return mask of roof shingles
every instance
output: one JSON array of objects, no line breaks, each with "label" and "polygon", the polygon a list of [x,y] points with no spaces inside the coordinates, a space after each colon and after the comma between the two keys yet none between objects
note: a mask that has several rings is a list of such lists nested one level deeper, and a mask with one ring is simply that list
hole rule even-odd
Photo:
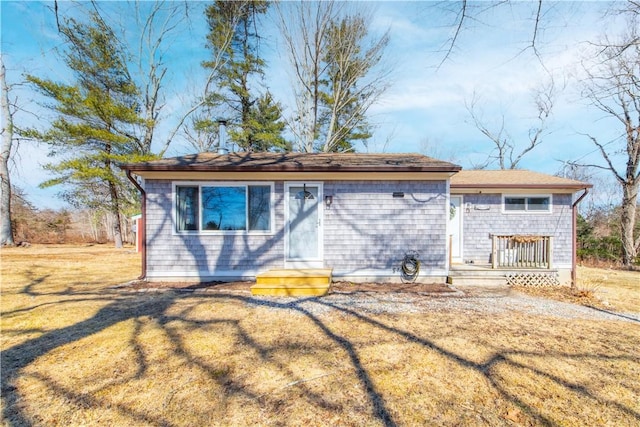
[{"label": "roof shingles", "polygon": [[550,175],[526,170],[463,170],[451,177],[450,184],[452,188],[502,188],[506,187],[533,188],[555,188],[578,189],[590,188],[592,185],[584,182]]},{"label": "roof shingles", "polygon": [[379,154],[333,153],[262,153],[232,153],[228,154],[202,153],[139,163],[134,163],[122,165],[123,169],[134,171],[251,171],[276,172],[324,172],[328,171],[361,172],[456,172],[462,168],[458,165],[417,154]]}]

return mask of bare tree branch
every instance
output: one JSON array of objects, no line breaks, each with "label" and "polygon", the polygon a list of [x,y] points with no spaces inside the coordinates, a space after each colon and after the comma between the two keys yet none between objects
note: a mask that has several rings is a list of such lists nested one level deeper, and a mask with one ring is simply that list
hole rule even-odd
[{"label": "bare tree branch", "polygon": [[437,69],[441,68],[444,63],[448,60],[454,49],[456,45],[459,36],[465,24],[467,16],[467,0],[463,0],[461,3],[461,7],[459,12],[456,17],[457,22],[455,25],[454,34],[452,37],[447,50],[444,56],[437,67]]},{"label": "bare tree branch", "polygon": [[[482,14],[489,10],[497,8],[504,5],[511,5],[512,2],[505,0],[490,2],[488,6],[484,7],[475,7],[476,5],[469,4],[467,0],[462,0],[459,4],[460,6],[456,13],[452,24],[453,34],[446,43],[447,47],[443,57],[435,69],[440,69],[447,60],[449,60],[454,50],[465,27],[469,21],[479,21]],[[543,21],[543,0],[537,0],[537,7],[532,17],[533,22],[533,26],[529,43],[523,50],[532,49],[540,64],[544,67],[541,54],[538,48],[538,43],[539,35]],[[440,8],[442,4],[447,4],[450,2],[439,2]]]},{"label": "bare tree branch", "polygon": [[[606,166],[593,166],[609,171],[620,185],[622,191],[621,214],[621,235],[623,250],[623,263],[628,266],[633,263],[638,253],[638,238],[634,237],[637,205],[640,182],[640,26],[639,18],[640,3],[631,1],[627,3],[625,8],[617,13],[623,14],[627,20],[627,24],[615,41],[606,35],[603,42],[592,44],[594,51],[591,55],[596,60],[583,63],[586,77],[583,82],[583,97],[591,102],[592,106],[605,113],[605,115],[619,123],[622,129],[621,136],[609,144],[602,144],[595,136],[587,136],[597,148]],[[624,158],[624,164],[618,164],[613,157],[622,154]]]},{"label": "bare tree branch", "polygon": [[314,148],[314,143],[319,133],[320,121],[320,92],[321,80],[328,65],[322,61],[324,44],[328,33],[330,24],[336,20],[341,9],[342,5],[332,0],[323,2],[300,2],[295,4],[289,3],[283,4],[277,3],[278,23],[294,73],[294,79],[293,84],[296,108],[294,116],[288,120],[288,125],[298,142],[300,151],[312,152]]},{"label": "bare tree branch", "polygon": [[505,127],[506,118],[504,114],[501,115],[499,125],[493,131],[480,115],[478,111],[478,99],[475,93],[470,104],[466,104],[467,109],[477,129],[493,142],[494,150],[487,157],[486,167],[496,161],[501,169],[516,169],[525,156],[543,142],[543,138],[547,130],[547,122],[553,109],[555,93],[555,85],[552,78],[549,83],[543,87],[535,90],[533,98],[537,111],[536,124],[529,128],[527,136],[527,144],[523,146],[512,137]]}]

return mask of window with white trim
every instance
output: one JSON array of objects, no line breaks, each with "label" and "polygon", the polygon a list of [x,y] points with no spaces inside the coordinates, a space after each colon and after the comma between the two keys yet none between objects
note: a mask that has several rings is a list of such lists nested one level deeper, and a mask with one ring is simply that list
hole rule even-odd
[{"label": "window with white trim", "polygon": [[208,184],[189,184],[175,184],[175,231],[180,232],[198,231],[207,233],[226,232],[270,232],[272,220],[272,196],[273,188],[272,184],[253,184],[233,183],[212,185]]},{"label": "window with white trim", "polygon": [[508,213],[515,212],[551,212],[551,196],[547,195],[542,196],[540,195],[531,196],[509,195],[503,195],[503,211]]}]

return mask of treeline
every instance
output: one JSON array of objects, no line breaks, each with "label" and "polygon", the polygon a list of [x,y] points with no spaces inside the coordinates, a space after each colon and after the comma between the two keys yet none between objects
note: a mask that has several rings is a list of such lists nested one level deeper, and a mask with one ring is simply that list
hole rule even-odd
[{"label": "treeline", "polygon": [[[114,242],[113,227],[114,217],[105,209],[39,209],[26,199],[23,191],[14,188],[12,194],[12,224],[14,240],[17,245],[40,244],[101,243]],[[124,215],[121,219],[123,226],[123,242],[129,244],[135,243],[131,220]]]},{"label": "treeline", "polygon": [[[587,265],[597,265],[618,266],[622,264],[622,258],[624,250],[621,235],[621,208],[619,206],[610,208],[601,208],[593,209],[584,215],[578,215],[577,222],[577,257],[580,262]],[[636,218],[635,225],[635,235],[640,235],[640,223]],[[640,257],[637,256],[632,264],[637,266],[640,265]]]}]

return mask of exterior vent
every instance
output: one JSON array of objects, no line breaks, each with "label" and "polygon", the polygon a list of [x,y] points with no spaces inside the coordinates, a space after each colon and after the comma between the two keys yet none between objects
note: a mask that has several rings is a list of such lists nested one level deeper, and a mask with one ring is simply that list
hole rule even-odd
[{"label": "exterior vent", "polygon": [[223,119],[219,119],[218,122],[219,126],[219,130],[218,135],[219,141],[217,153],[222,155],[229,154],[229,151],[226,144],[226,129],[227,121]]}]

